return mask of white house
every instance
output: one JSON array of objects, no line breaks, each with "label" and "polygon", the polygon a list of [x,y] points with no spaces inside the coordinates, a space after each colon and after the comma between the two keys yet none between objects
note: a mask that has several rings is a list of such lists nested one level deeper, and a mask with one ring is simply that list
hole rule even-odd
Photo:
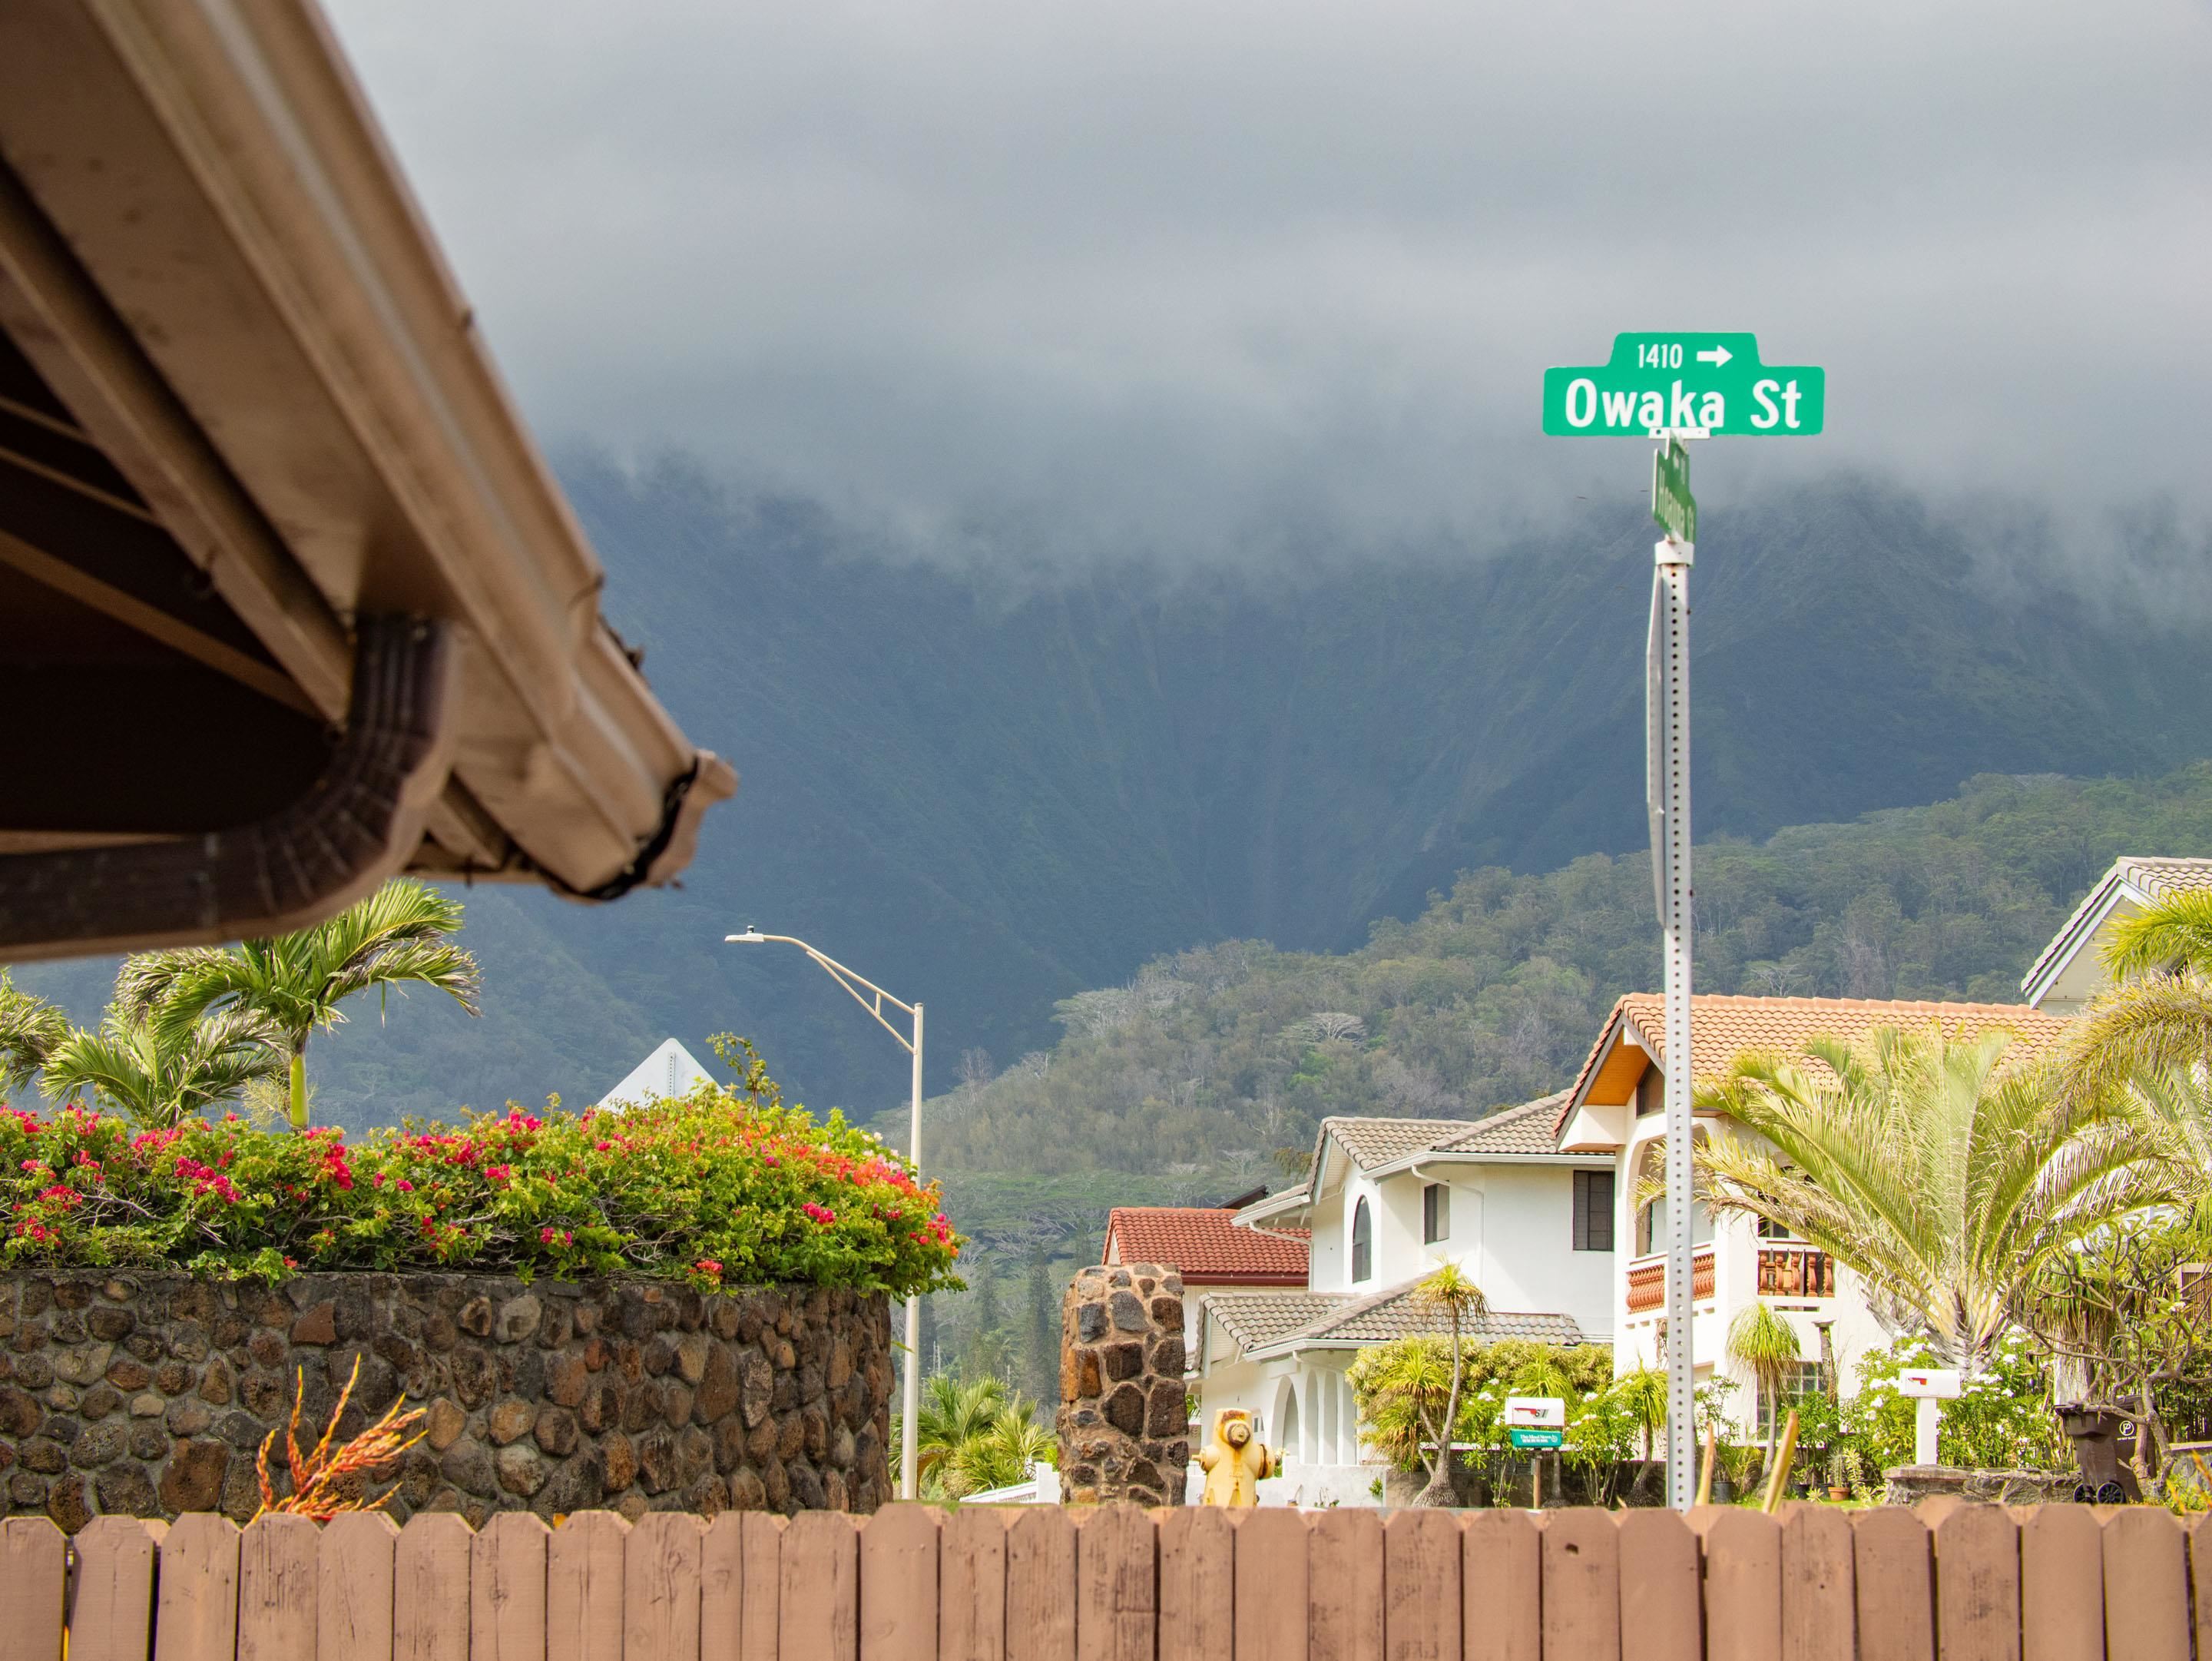
[{"label": "white house", "polygon": [[686,1047],[672,1037],[664,1041],[599,1100],[596,1106],[606,1111],[639,1104],[657,1098],[681,1096],[701,1082],[713,1082],[711,1075]]},{"label": "white house", "polygon": [[[1557,1099],[1556,1133],[1563,1153],[1610,1156],[1614,1166],[1615,1229],[1622,1244],[1607,1324],[1613,1336],[1616,1373],[1663,1365],[1666,1354],[1664,1254],[1653,1249],[1666,1232],[1663,1196],[1638,1208],[1633,1196],[1641,1179],[1663,1171],[1664,1001],[1657,994],[1624,996],[1617,1004],[1571,1088]],[[1854,1276],[1820,1250],[1740,1219],[1717,1222],[1702,1212],[1693,1223],[1692,1353],[1696,1377],[1735,1376],[1740,1388],[1729,1411],[1739,1422],[1754,1422],[1761,1411],[1753,1379],[1731,1369],[1725,1358],[1726,1333],[1737,1313],[1761,1299],[1796,1329],[1804,1363],[1790,1395],[1811,1386],[1826,1338],[1846,1384],[1858,1355],[1888,1339],[1857,1291]],[[1698,1085],[1717,1080],[1746,1050],[1796,1052],[1816,1036],[1856,1042],[1880,1025],[1922,1029],[1932,1024],[1971,1035],[2003,1028],[2037,1047],[2055,1038],[2063,1022],[2023,1005],[1697,995],[1692,1000],[1692,1076]],[[1693,1132],[1698,1139],[1747,1135],[1723,1115],[1699,1110]]]},{"label": "white house", "polygon": [[1379,1466],[1370,1463],[1358,1436],[1357,1415],[1345,1374],[1359,1348],[1437,1329],[1437,1318],[1411,1299],[1416,1283],[1440,1262],[1455,1262],[1485,1291],[1492,1312],[1468,1335],[1477,1343],[1517,1337],[1569,1345],[1607,1336],[1612,1326],[1613,1169],[1609,1157],[1563,1154],[1553,1135],[1559,1096],[1477,1120],[1325,1119],[1306,1183],[1238,1212],[1239,1229],[1301,1228],[1308,1232],[1308,1275],[1304,1287],[1207,1293],[1194,1359],[1202,1423],[1226,1407],[1253,1412],[1264,1440],[1285,1451],[1282,1497],[1303,1503],[1366,1503]]},{"label": "white house", "polygon": [[2125,856],[2117,860],[2084,899],[2031,967],[2021,985],[2029,1005],[2052,1015],[2069,1016],[2077,1013],[2091,996],[2111,984],[2102,958],[2115,922],[2182,894],[2212,891],[2212,859]]}]

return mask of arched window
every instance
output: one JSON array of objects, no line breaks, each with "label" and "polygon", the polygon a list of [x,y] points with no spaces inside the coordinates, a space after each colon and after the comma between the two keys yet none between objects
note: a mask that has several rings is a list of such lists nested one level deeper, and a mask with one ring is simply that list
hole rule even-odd
[{"label": "arched window", "polygon": [[1368,1201],[1363,1197],[1357,1203],[1352,1224],[1351,1280],[1355,1283],[1364,1281],[1372,1276],[1372,1228]]}]

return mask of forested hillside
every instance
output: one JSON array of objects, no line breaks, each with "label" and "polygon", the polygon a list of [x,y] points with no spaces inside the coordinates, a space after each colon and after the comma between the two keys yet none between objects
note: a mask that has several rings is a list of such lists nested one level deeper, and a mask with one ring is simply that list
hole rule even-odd
[{"label": "forested hillside", "polygon": [[[1267,1176],[1275,1149],[1302,1147],[1325,1114],[1474,1115],[1564,1086],[1620,994],[1660,985],[1648,859],[1590,855],[1541,876],[1487,867],[1465,874],[1412,922],[1381,921],[1364,947],[1343,956],[1286,952],[1259,941],[1233,941],[1152,959],[1126,985],[1083,993],[1058,1004],[1063,1037],[995,1074],[971,1056],[969,1083],[928,1105],[933,1160],[966,1169],[1064,1172],[1091,1169],[1173,1173],[1225,1190]],[[2199,764],[2154,782],[1980,776],[1949,802],[1781,831],[1764,841],[1708,840],[1696,851],[1696,985],[1705,992],[2016,1001],[2021,972],[2100,872],[2120,853],[2212,854],[2212,764]]]}]

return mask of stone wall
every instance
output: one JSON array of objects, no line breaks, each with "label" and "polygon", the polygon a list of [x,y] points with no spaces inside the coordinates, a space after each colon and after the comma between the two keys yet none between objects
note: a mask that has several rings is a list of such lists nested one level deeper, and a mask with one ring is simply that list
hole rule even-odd
[{"label": "stone wall", "polygon": [[102,1512],[149,1516],[217,1509],[243,1521],[258,1505],[254,1458],[264,1436],[289,1418],[295,1378],[304,1378],[302,1427],[320,1431],[357,1359],[361,1378],[340,1433],[349,1435],[399,1397],[426,1410],[424,1441],[398,1461],[392,1515],[449,1509],[478,1524],[496,1510],[719,1511],[725,1508],[872,1510],[891,1496],[887,1456],[891,1371],[889,1314],[883,1297],[799,1286],[707,1296],[669,1283],[602,1280],[575,1285],[457,1275],[306,1275],[272,1288],[167,1273],[81,1272],[0,1276],[0,1513],[46,1513],[70,1532]]},{"label": "stone wall", "polygon": [[1174,1270],[1152,1264],[1088,1268],[1076,1276],[1063,1300],[1060,1404],[1056,1419],[1062,1500],[1074,1504],[1125,1501],[1143,1506],[1182,1504],[1188,1453],[1182,1280]]}]

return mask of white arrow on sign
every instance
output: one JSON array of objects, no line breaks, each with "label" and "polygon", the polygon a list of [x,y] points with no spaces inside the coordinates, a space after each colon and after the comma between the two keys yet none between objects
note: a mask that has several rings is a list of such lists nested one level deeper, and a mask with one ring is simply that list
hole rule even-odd
[{"label": "white arrow on sign", "polygon": [[1712,349],[1699,351],[1695,355],[1698,361],[1711,362],[1717,366],[1724,366],[1734,356],[1724,347],[1717,347]]}]

